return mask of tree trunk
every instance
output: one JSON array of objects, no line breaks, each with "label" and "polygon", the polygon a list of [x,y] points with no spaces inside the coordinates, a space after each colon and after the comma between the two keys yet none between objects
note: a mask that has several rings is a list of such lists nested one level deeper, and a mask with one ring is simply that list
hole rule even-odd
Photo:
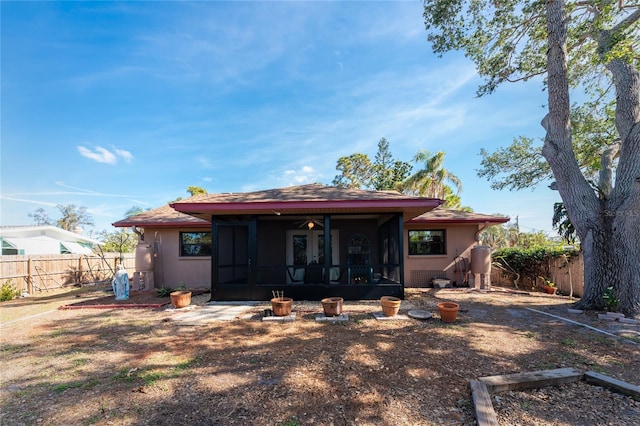
[{"label": "tree trunk", "polygon": [[571,139],[566,43],[567,37],[567,17],[564,10],[565,1],[549,0],[546,4],[548,39],[547,66],[548,74],[549,112],[543,121],[546,132],[542,153],[552,169],[561,196],[570,219],[579,235],[584,256],[584,294],[576,306],[583,309],[601,309],[604,305],[603,295],[606,288],[612,285],[615,289],[621,312],[629,316],[640,316],[640,240],[636,235],[640,227],[640,99],[638,70],[623,61],[615,59],[606,65],[612,74],[617,96],[616,123],[621,139],[621,146],[615,185],[609,198],[606,194],[597,195],[582,175],[574,154]]}]

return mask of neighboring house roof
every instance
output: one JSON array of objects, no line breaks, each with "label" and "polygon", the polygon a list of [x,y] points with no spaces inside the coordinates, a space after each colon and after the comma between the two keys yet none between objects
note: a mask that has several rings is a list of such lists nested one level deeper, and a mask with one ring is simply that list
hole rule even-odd
[{"label": "neighboring house roof", "polygon": [[170,204],[177,211],[201,218],[207,218],[213,213],[220,215],[249,214],[301,214],[395,212],[402,211],[406,217],[415,217],[440,205],[444,202],[439,199],[413,196],[400,193],[396,191],[372,191],[342,188],[317,184],[310,184],[246,193],[214,194],[204,194]]},{"label": "neighboring house roof", "polygon": [[434,223],[451,223],[482,224],[486,223],[491,224],[497,224],[509,222],[509,217],[482,214],[478,213],[440,208],[435,209],[418,216],[407,222],[411,224]]},{"label": "neighboring house roof", "polygon": [[20,254],[58,254],[63,253],[88,254],[92,254],[92,246],[100,244],[100,241],[90,238],[53,226],[4,226],[0,228],[0,237],[3,253],[7,250],[14,251]]}]

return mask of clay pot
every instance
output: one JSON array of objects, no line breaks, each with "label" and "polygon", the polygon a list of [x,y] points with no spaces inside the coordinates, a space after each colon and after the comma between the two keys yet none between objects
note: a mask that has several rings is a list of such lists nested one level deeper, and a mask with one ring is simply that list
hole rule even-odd
[{"label": "clay pot", "polygon": [[458,309],[459,309],[459,305],[455,303],[451,302],[442,302],[437,304],[440,314],[442,322],[452,323],[456,321]]},{"label": "clay pot", "polygon": [[190,305],[192,292],[188,291],[181,290],[179,291],[175,291],[170,293],[170,297],[172,305],[177,309],[185,307]]},{"label": "clay pot", "polygon": [[291,314],[291,308],[293,299],[286,297],[279,297],[271,299],[272,310],[275,316],[287,316]]},{"label": "clay pot", "polygon": [[543,291],[548,294],[555,294],[557,290],[557,288],[555,287],[547,286],[543,286]]},{"label": "clay pot", "polygon": [[401,299],[391,296],[383,296],[380,300],[381,305],[384,316],[390,317],[398,314],[401,303]]},{"label": "clay pot", "polygon": [[321,300],[322,305],[325,316],[329,317],[338,316],[342,314],[343,298],[339,297],[329,297]]}]

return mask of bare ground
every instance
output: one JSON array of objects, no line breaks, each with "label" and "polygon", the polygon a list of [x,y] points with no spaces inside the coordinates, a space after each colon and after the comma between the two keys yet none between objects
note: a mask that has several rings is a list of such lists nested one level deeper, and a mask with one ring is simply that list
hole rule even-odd
[{"label": "bare ground", "polygon": [[[0,304],[2,370],[0,384],[0,425],[178,425],[474,425],[475,419],[468,381],[483,376],[566,367],[595,371],[635,384],[640,384],[639,327],[601,322],[594,313],[568,314],[569,299],[557,296],[525,295],[502,292],[479,293],[460,290],[408,289],[401,313],[413,308],[434,312],[434,319],[378,321],[371,314],[380,310],[378,301],[345,302],[348,323],[318,323],[314,318],[323,311],[319,302],[293,302],[298,319],[291,323],[267,323],[260,320],[267,303],[255,307],[246,316],[231,322],[212,322],[203,326],[182,326],[172,319],[177,311],[165,308],[53,310],[59,306],[81,300],[87,291],[71,293],[67,297],[45,296]],[[640,402],[608,392],[600,387],[578,383],[559,387],[493,395],[494,405],[502,425],[637,425],[640,419]],[[462,308],[454,325],[439,321],[436,305],[441,300],[456,301]],[[630,338],[625,341],[527,309],[551,313]],[[195,296],[193,303],[206,303],[209,295]]]}]

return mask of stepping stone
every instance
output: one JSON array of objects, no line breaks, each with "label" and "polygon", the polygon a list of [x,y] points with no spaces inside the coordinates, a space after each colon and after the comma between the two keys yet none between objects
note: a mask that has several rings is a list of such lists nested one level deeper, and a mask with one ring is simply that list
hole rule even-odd
[{"label": "stepping stone", "polygon": [[376,320],[383,321],[405,320],[409,320],[410,318],[406,315],[402,314],[398,314],[394,316],[385,316],[383,312],[381,310],[380,312],[376,312],[372,313],[372,314]]},{"label": "stepping stone", "polygon": [[262,318],[263,323],[264,322],[291,322],[295,321],[296,316],[296,312],[292,312],[290,315],[286,316],[266,316]]},{"label": "stepping stone", "polygon": [[341,315],[335,316],[330,317],[323,315],[316,316],[316,321],[319,322],[342,322],[350,320],[348,314],[342,313]]}]

